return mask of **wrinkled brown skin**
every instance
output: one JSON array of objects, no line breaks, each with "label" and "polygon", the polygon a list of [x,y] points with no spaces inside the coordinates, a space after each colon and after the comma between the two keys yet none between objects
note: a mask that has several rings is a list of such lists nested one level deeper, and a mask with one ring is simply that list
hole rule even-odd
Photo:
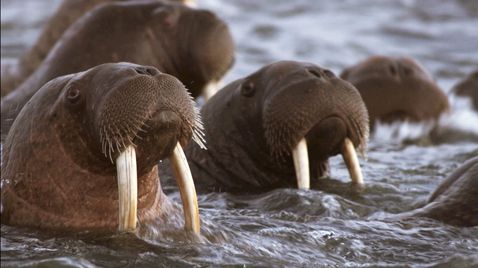
[{"label": "wrinkled brown skin", "polygon": [[424,207],[405,213],[399,215],[400,218],[415,217],[427,217],[435,219],[451,225],[466,227],[474,226],[478,226],[478,157],[474,157],[466,162],[452,173],[441,183],[430,197],[427,204]]},{"label": "wrinkled brown skin", "polygon": [[305,136],[308,144],[311,175],[312,179],[324,175],[328,168],[328,158],[339,153],[345,137],[349,137],[356,146],[365,147],[368,135],[368,118],[365,106],[357,90],[349,83],[338,78],[330,71],[309,63],[289,61],[280,61],[264,67],[252,74],[229,84],[212,97],[201,109],[204,124],[207,150],[203,150],[190,142],[185,151],[195,181],[196,189],[201,192],[220,191],[253,193],[280,187],[296,187],[296,178],[291,153],[294,146]]},{"label": "wrinkled brown skin", "polygon": [[452,92],[459,96],[462,96],[471,98],[471,101],[473,105],[473,109],[477,111],[478,111],[478,70],[476,70],[471,73],[462,81],[453,87]]},{"label": "wrinkled brown skin", "polygon": [[133,2],[117,2],[104,4],[95,8],[74,23],[64,34],[51,50],[47,57],[33,74],[13,92],[3,98],[1,103],[2,125],[2,135],[6,135],[10,126],[21,108],[38,89],[46,82],[58,76],[81,71],[103,63],[123,61],[134,62],[138,64],[154,66],[163,72],[173,75],[183,82],[194,98],[199,96],[207,83],[212,80],[219,80],[232,65],[234,48],[232,38],[226,24],[209,11],[189,8],[179,4],[168,4],[154,1]]},{"label": "wrinkled brown skin", "polygon": [[430,75],[413,59],[406,57],[399,57],[373,56],[361,62],[344,70],[340,76],[354,85],[359,91],[368,109],[370,120],[372,127],[376,120],[387,123],[406,120],[413,122],[436,120],[441,114],[449,109],[449,103],[447,97],[432,79]]},{"label": "wrinkled brown skin", "polygon": [[20,57],[19,61],[11,65],[2,65],[2,69],[1,90],[1,97],[5,96],[18,86],[30,75],[35,71],[45,58],[51,49],[66,30],[72,24],[84,14],[93,8],[103,3],[113,2],[122,0],[65,0],[52,15],[46,23],[34,44]]},{"label": "wrinkled brown skin", "polygon": [[[1,220],[5,224],[64,231],[73,230],[114,231],[118,229],[118,191],[115,166],[109,156],[114,160],[122,149],[133,142],[136,146],[138,175],[138,221],[142,224],[163,219],[176,210],[169,199],[162,192],[158,175],[157,162],[170,156],[178,140],[184,145],[192,135],[190,122],[195,122],[194,106],[185,88],[176,78],[160,72],[153,67],[124,63],[100,65],[84,72],[63,76],[52,80],[41,88],[21,111],[4,143],[2,170],[2,197],[3,209]],[[110,152],[108,142],[112,144]]]}]

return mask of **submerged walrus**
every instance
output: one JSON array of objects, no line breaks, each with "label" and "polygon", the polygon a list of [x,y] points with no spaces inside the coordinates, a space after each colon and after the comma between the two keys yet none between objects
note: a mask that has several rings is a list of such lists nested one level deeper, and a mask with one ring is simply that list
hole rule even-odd
[{"label": "submerged walrus", "polygon": [[235,81],[224,87],[203,106],[201,111],[205,126],[205,136],[208,146],[208,150],[201,150],[199,146],[190,144],[185,151],[199,191],[259,192],[277,187],[297,186],[301,188],[309,188],[310,173],[314,179],[325,174],[328,168],[328,158],[339,153],[343,154],[353,182],[359,184],[363,183],[362,176],[355,152],[355,147],[365,150],[368,137],[368,118],[366,108],[357,90],[349,83],[338,78],[330,71],[309,63],[289,61],[280,61],[262,68],[249,76]]},{"label": "submerged walrus", "polygon": [[405,213],[397,215],[399,218],[416,217],[429,217],[452,225],[461,226],[478,226],[478,157],[474,157],[466,162],[456,170],[441,183],[430,197],[427,203],[424,207]]},{"label": "submerged walrus", "polygon": [[211,12],[204,10],[192,9],[180,4],[170,4],[153,1],[143,1],[139,2],[119,2],[109,3],[96,7],[74,23],[64,34],[39,67],[27,80],[11,93],[3,98],[1,103],[2,125],[2,135],[6,134],[11,124],[21,108],[38,89],[48,81],[61,75],[82,71],[100,64],[110,62],[125,61],[154,66],[163,72],[173,75],[183,82],[194,97],[199,96],[208,87],[208,83],[214,83],[222,77],[232,64],[234,45],[227,25]]},{"label": "submerged walrus", "polygon": [[344,79],[352,83],[359,91],[368,109],[371,125],[377,120],[388,123],[405,120],[416,122],[422,121],[435,120],[444,112],[449,109],[449,103],[447,97],[432,79],[430,75],[413,59],[406,57],[399,57],[395,58],[382,56],[373,56],[355,65],[344,70],[340,76]]},{"label": "submerged walrus", "polygon": [[457,95],[471,98],[471,101],[475,110],[478,111],[478,70],[475,70],[475,71],[471,73],[462,81],[453,87],[452,92]]},{"label": "submerged walrus", "polygon": [[99,65],[84,72],[63,76],[50,81],[41,88],[22,109],[4,143],[2,169],[2,222],[7,224],[59,230],[89,230],[108,231],[116,229],[133,230],[136,226],[136,219],[143,224],[159,221],[171,213],[172,205],[160,188],[157,165],[159,160],[169,158],[174,165],[183,200],[183,206],[186,218],[186,228],[199,232],[198,209],[194,186],[181,147],[186,145],[191,137],[201,144],[201,124],[194,104],[182,83],[172,76],[160,72],[156,68],[127,63]]},{"label": "submerged walrus", "polygon": [[[84,14],[98,5],[105,3],[119,1],[127,1],[125,0],[64,0],[57,9],[51,16],[43,27],[39,36],[33,45],[19,58],[18,62],[8,66],[2,64],[2,68],[1,93],[2,97],[21,84],[29,75],[35,71],[48,54],[50,50],[65,31],[72,24]],[[182,2],[187,5],[192,7],[196,5],[194,1],[186,0],[182,1],[178,0],[177,1],[171,0],[173,2]]]}]

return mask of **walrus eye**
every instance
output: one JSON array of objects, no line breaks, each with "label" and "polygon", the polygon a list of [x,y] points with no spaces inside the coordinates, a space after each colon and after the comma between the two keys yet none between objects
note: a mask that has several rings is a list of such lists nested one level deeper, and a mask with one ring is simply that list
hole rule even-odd
[{"label": "walrus eye", "polygon": [[68,90],[66,97],[70,103],[75,104],[80,100],[80,90],[78,88],[74,87]]},{"label": "walrus eye", "polygon": [[244,84],[243,83],[241,90],[241,94],[246,97],[250,97],[254,95],[255,93],[255,88],[253,83],[252,82],[248,82]]}]

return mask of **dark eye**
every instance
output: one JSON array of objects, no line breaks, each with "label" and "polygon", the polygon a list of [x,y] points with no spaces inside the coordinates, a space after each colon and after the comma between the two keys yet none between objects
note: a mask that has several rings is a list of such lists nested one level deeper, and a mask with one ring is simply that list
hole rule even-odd
[{"label": "dark eye", "polygon": [[255,88],[253,83],[251,82],[246,82],[246,83],[242,85],[241,92],[242,95],[246,97],[250,97],[254,95],[255,93]]},{"label": "dark eye", "polygon": [[67,100],[71,103],[74,104],[78,103],[81,98],[81,94],[79,89],[76,87],[71,87],[73,88],[68,89],[66,96]]}]

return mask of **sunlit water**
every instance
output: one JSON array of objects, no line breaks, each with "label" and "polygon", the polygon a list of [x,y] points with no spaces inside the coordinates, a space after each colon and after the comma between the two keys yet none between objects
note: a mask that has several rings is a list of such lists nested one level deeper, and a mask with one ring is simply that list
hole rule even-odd
[{"label": "sunlit water", "polygon": [[[379,125],[370,142],[367,157],[361,161],[367,188],[359,194],[351,188],[345,166],[340,157],[331,158],[332,177],[315,183],[315,190],[280,189],[259,195],[234,195],[219,193],[200,195],[199,200],[203,235],[199,237],[183,234],[180,230],[165,232],[155,229],[138,237],[129,235],[55,234],[1,225],[1,267],[127,267],[150,266],[181,267],[223,265],[315,267],[326,266],[405,267],[410,266],[443,267],[463,267],[478,266],[478,228],[456,228],[433,220],[421,218],[398,221],[390,220],[393,215],[420,206],[442,179],[467,159],[478,154],[478,116],[469,107],[468,101],[450,96],[453,106],[451,112],[440,119],[438,127],[432,124],[413,124]],[[378,0],[332,1],[280,0],[270,1],[235,1],[203,0],[198,5],[213,10],[229,23],[237,45],[236,64],[225,79],[226,83],[254,71],[265,64],[284,59],[310,61],[339,73],[343,68],[373,54],[408,55],[416,58],[427,68],[448,95],[453,85],[478,65],[478,2],[461,0],[385,1]],[[12,61],[33,42],[42,24],[59,1],[12,1],[2,0],[1,61]],[[174,187],[165,187],[169,196],[179,203],[180,198]]]}]

